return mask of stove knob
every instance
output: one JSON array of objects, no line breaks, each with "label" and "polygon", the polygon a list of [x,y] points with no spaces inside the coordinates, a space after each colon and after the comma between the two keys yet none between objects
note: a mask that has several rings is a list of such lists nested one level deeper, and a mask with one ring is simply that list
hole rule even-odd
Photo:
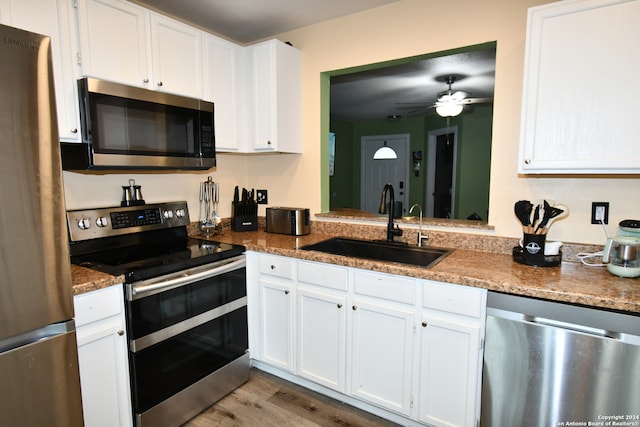
[{"label": "stove knob", "polygon": [[86,230],[90,228],[91,227],[91,223],[90,219],[86,218],[81,218],[83,219],[78,220],[78,227],[82,230]]},{"label": "stove knob", "polygon": [[168,210],[164,211],[163,215],[165,219],[172,219],[173,217],[173,211],[171,210]]},{"label": "stove knob", "polygon": [[183,218],[185,215],[185,210],[180,208],[176,210],[176,217],[181,218]]},{"label": "stove knob", "polygon": [[103,216],[96,218],[96,225],[99,227],[105,227],[108,225],[107,218]]}]

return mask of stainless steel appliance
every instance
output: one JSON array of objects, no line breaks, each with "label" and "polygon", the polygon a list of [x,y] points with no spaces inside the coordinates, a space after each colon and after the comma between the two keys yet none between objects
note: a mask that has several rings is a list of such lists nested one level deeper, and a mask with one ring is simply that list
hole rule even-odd
[{"label": "stainless steel appliance", "polygon": [[310,234],[310,209],[282,207],[266,208],[266,232],[285,234],[297,236],[302,235]]},{"label": "stainless steel appliance", "polygon": [[613,238],[607,239],[603,254],[603,262],[606,263],[608,271],[615,275],[622,277],[636,277],[640,276],[640,221],[628,219],[620,222],[617,235]]},{"label": "stainless steel appliance", "polygon": [[0,424],[10,426],[82,426],[83,422],[72,295],[71,275],[66,237],[64,197],[52,74],[50,38],[0,25],[0,163],[0,193],[4,198],[0,211]]},{"label": "stainless steel appliance", "polygon": [[61,143],[64,170],[145,168],[150,169],[207,169],[216,166],[214,123],[214,105],[210,102],[89,78],[78,80],[83,143]]},{"label": "stainless steel appliance", "polygon": [[605,421],[640,422],[640,380],[640,317],[633,315],[489,292],[484,357],[481,421],[482,427],[499,426],[518,426],[545,427],[563,425],[607,425]]},{"label": "stainless steel appliance", "polygon": [[188,208],[185,202],[67,211],[72,263],[125,277],[126,311],[134,419],[137,426],[178,426],[248,380],[249,368],[245,248],[241,246],[188,238],[186,226],[190,223]]}]

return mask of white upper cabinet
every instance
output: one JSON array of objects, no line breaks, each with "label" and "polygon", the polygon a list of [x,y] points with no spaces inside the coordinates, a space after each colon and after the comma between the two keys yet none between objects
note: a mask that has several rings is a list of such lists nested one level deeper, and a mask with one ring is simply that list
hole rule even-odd
[{"label": "white upper cabinet", "polygon": [[209,35],[205,35],[204,40],[205,53],[204,57],[205,61],[204,98],[209,101],[214,102],[215,114],[214,113],[215,125],[216,151],[240,151],[238,132],[239,121],[238,116],[239,112],[238,108],[239,86],[240,79],[239,74],[239,57],[242,48],[225,40]]},{"label": "white upper cabinet", "polygon": [[79,118],[74,70],[72,42],[73,38],[72,25],[70,17],[69,2],[65,0],[0,0],[0,20],[3,24],[50,36],[52,40],[52,52],[58,121],[60,139],[64,141],[75,142],[80,140],[79,123]]},{"label": "white upper cabinet", "polygon": [[125,2],[110,0],[77,0],[77,8],[80,46],[80,53],[79,57],[82,75],[95,77],[139,87],[151,88],[150,54],[147,28],[148,12],[144,9]]},{"label": "white upper cabinet", "polygon": [[640,64],[640,27],[637,22],[640,15],[640,0],[568,0],[530,8],[528,16],[527,40],[519,163],[518,172],[526,174],[595,174],[640,173],[640,146],[636,139],[640,132],[640,122],[637,118],[637,101],[640,97],[640,87],[634,83]]},{"label": "white upper cabinet", "polygon": [[254,128],[253,142],[251,150],[258,152],[278,152],[301,153],[302,147],[301,110],[302,106],[301,93],[301,54],[299,50],[278,40],[271,40],[248,47],[251,53],[251,75],[253,89],[251,103],[253,107],[251,120]]},{"label": "white upper cabinet", "polygon": [[78,0],[77,4],[80,45],[81,74],[135,86],[199,98],[203,97],[203,63],[202,44],[203,32],[194,28],[127,2],[115,0]]},{"label": "white upper cabinet", "polygon": [[203,33],[194,28],[157,14],[151,14],[151,37],[153,72],[153,81],[154,89],[197,98],[203,98],[203,60],[202,47]]}]

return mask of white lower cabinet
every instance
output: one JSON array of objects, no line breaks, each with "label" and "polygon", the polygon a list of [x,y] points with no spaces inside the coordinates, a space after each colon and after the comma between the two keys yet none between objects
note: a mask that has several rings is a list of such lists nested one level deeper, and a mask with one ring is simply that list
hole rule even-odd
[{"label": "white lower cabinet", "polygon": [[248,287],[258,294],[260,312],[250,324],[250,336],[252,328],[260,330],[251,354],[258,361],[291,374],[295,378],[322,386],[312,388],[359,402],[380,415],[408,424],[425,424],[435,426],[475,426],[479,420],[484,328],[486,312],[486,290],[290,258],[249,252],[247,268]]},{"label": "white lower cabinet", "polygon": [[346,295],[305,288],[299,288],[297,292],[298,318],[297,349],[298,375],[342,393],[345,392],[346,346],[346,318],[347,308]]},{"label": "white lower cabinet", "polygon": [[417,369],[419,381],[418,400],[417,404],[419,421],[435,426],[475,426],[480,416],[480,400],[484,329],[486,313],[486,290],[429,281],[423,281],[422,305],[423,309],[419,328],[420,334],[420,355]]},{"label": "white lower cabinet", "polygon": [[292,372],[294,368],[293,343],[294,313],[294,288],[291,269],[293,261],[282,257],[264,255],[259,258],[259,287],[260,309],[261,313],[259,321],[260,335],[260,347],[259,352],[261,360],[283,370]]},{"label": "white lower cabinet", "polygon": [[76,318],[79,366],[85,427],[99,427],[132,426],[132,419],[127,344],[125,324],[123,289],[121,284],[73,297]]},{"label": "white lower cabinet", "polygon": [[351,334],[351,353],[350,374],[352,395],[381,407],[409,416],[411,409],[411,364],[412,360],[414,312],[412,309],[394,307],[372,300],[366,300],[362,298],[355,298],[351,307],[353,318]]}]

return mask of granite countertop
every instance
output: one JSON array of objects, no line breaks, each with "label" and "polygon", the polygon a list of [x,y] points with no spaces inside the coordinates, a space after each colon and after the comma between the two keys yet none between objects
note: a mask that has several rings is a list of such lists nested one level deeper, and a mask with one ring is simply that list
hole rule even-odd
[{"label": "granite countertop", "polygon": [[248,250],[383,272],[388,273],[484,288],[489,290],[570,303],[635,313],[640,314],[640,278],[632,279],[613,276],[604,267],[588,267],[576,262],[562,262],[560,266],[543,268],[523,265],[514,261],[511,255],[464,249],[457,249],[431,269],[427,269],[394,263],[382,262],[325,254],[320,252],[300,250],[302,246],[318,242],[335,236],[327,234],[312,233],[305,236],[291,236],[268,233],[262,230],[247,232],[234,232],[226,229],[224,235],[213,236],[209,239],[244,245]]},{"label": "granite countertop", "polygon": [[[258,231],[246,232],[236,232],[226,229],[223,235],[207,237],[212,240],[242,245],[248,250],[383,272],[387,273],[483,288],[490,290],[569,303],[640,314],[640,278],[630,279],[613,276],[604,267],[589,267],[577,262],[562,262],[560,266],[544,268],[527,266],[515,262],[508,251],[513,245],[513,240],[498,239],[487,247],[486,238],[481,241],[450,239],[451,233],[444,233],[440,236],[432,231],[429,241],[431,245],[457,249],[431,269],[387,262],[382,262],[301,250],[300,247],[336,236],[363,238],[372,238],[369,230],[350,226],[337,231],[320,223],[313,223],[311,234],[298,237],[265,232],[262,225]],[[77,266],[72,266],[74,295],[124,282],[122,275],[117,277]],[[197,234],[197,227],[192,234],[198,238],[208,238]],[[584,249],[578,245],[573,251]],[[405,237],[410,234],[410,230],[406,230]],[[369,232],[365,237],[361,234]]]},{"label": "granite countertop", "polygon": [[123,283],[124,281],[124,276],[115,276],[72,264],[71,266],[72,278],[73,294],[78,295],[110,286]]}]

